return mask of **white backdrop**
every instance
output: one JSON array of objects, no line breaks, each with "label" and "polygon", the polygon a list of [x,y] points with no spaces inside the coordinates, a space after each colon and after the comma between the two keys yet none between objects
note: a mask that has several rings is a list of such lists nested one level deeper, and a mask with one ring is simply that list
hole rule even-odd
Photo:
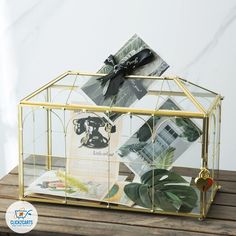
[{"label": "white backdrop", "polygon": [[236,122],[236,107],[234,103],[236,99],[236,1],[232,0],[134,0],[101,0],[97,1],[85,0],[0,0],[0,177],[12,169],[18,163],[17,129],[17,111],[16,106],[20,99],[66,70],[96,71],[107,57],[121,47],[135,32],[141,37],[171,66],[167,73],[171,75],[176,74],[224,95],[222,125],[221,160],[220,165],[221,169],[236,170],[236,144],[235,140]]}]

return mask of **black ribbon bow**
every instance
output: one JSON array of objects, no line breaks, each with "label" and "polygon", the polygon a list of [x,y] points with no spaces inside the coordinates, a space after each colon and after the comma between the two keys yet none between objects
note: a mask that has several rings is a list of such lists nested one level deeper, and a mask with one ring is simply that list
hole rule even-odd
[{"label": "black ribbon bow", "polygon": [[104,63],[107,65],[113,66],[113,70],[108,74],[102,77],[97,79],[97,80],[101,81],[101,85],[103,86],[103,94],[106,98],[110,96],[115,95],[117,94],[121,85],[123,84],[124,80],[124,76],[129,74],[137,68],[146,64],[150,62],[154,59],[154,55],[150,49],[144,49],[132,56],[124,62],[122,63],[117,63],[116,60],[113,55],[111,55],[106,59]]}]

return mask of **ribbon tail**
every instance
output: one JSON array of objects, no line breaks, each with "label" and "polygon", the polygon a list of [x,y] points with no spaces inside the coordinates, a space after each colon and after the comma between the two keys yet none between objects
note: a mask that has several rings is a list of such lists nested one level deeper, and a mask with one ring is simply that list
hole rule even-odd
[{"label": "ribbon tail", "polygon": [[104,87],[103,94],[105,97],[106,98],[117,94],[121,85],[123,84],[124,80],[124,78],[122,74],[120,75],[119,75],[108,81],[106,85]]},{"label": "ribbon tail", "polygon": [[114,75],[113,71],[112,73],[110,73],[102,77],[96,79],[101,82],[101,85],[105,85],[109,80],[113,79]]}]

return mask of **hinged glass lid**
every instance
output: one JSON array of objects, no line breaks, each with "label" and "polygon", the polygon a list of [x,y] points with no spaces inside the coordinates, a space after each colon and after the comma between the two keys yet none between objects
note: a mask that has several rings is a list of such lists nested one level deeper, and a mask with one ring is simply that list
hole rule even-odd
[{"label": "hinged glass lid", "polygon": [[[203,117],[210,112],[221,97],[220,95],[204,88],[177,77],[140,76],[134,75],[126,76],[122,85],[118,90],[117,94],[106,98],[103,93],[104,86],[101,85],[98,79],[105,75],[79,72],[74,72],[68,71],[22,100],[20,104],[37,105],[54,108],[60,108],[65,107],[69,109],[80,109],[100,111],[129,112],[134,113],[164,115],[172,116],[181,115],[189,117],[197,116],[198,117]],[[162,105],[167,99],[171,99],[172,105],[163,107]],[[173,106],[174,102],[178,106]]]}]

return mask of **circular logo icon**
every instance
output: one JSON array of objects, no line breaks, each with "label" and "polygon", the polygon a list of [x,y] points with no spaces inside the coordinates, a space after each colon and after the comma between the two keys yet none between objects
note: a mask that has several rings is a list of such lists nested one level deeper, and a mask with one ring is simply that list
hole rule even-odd
[{"label": "circular logo icon", "polygon": [[26,233],[32,230],[36,225],[38,220],[38,216],[36,208],[30,203],[25,201],[17,201],[10,205],[7,210],[6,213],[5,217],[6,221],[7,224],[10,229],[17,233]]}]

